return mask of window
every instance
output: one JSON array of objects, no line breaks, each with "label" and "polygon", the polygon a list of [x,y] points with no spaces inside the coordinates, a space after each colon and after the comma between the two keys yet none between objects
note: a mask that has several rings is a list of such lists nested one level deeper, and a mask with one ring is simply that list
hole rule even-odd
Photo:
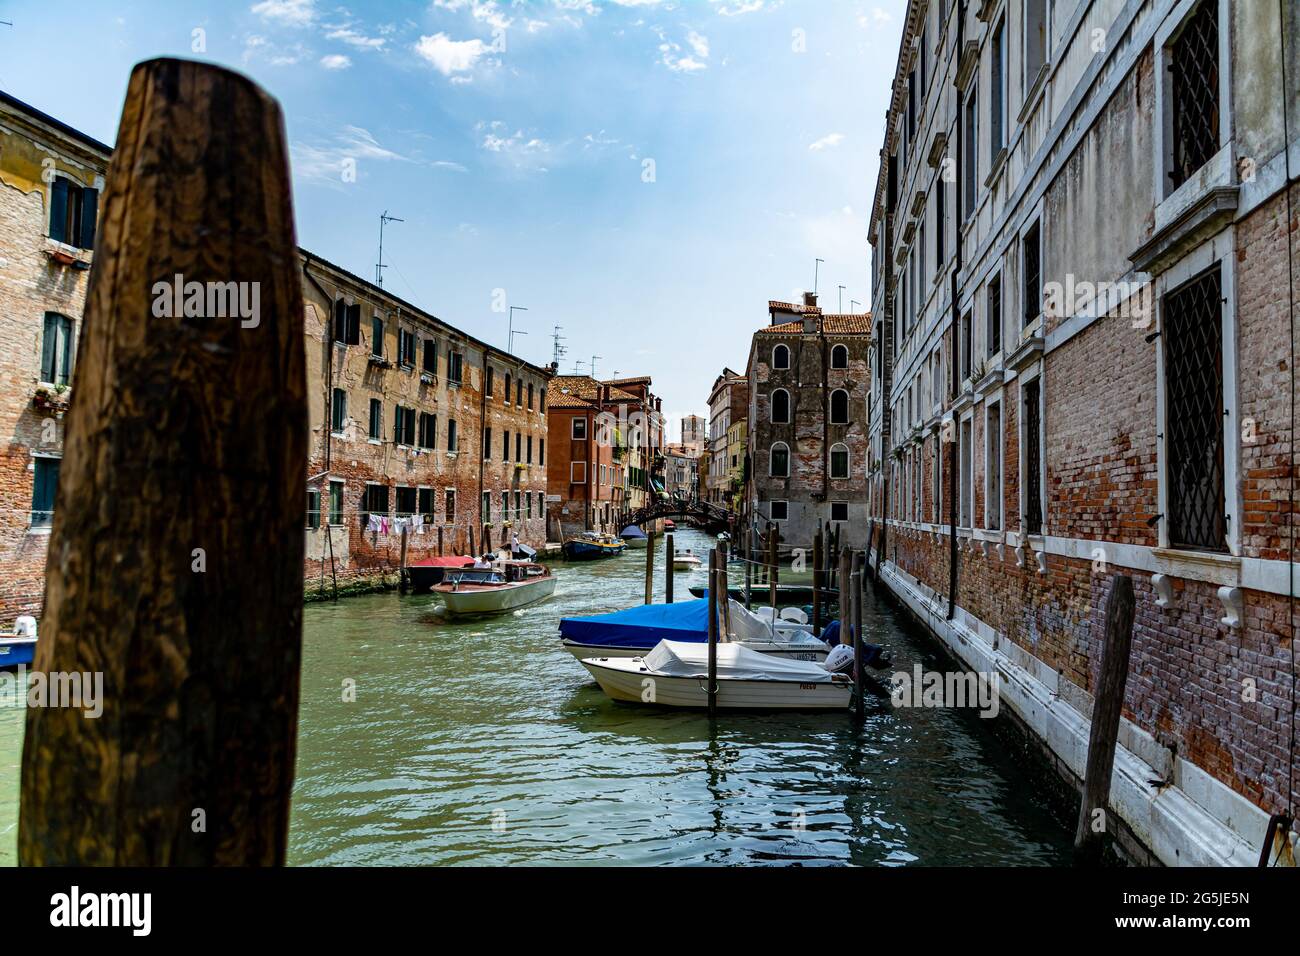
[{"label": "window", "polygon": [[1219,69],[1219,17],[1217,0],[1203,0],[1189,17],[1172,44],[1169,53],[1169,71],[1172,138],[1169,177],[1172,188],[1176,189],[1189,179],[1218,151],[1220,138]]},{"label": "window", "polygon": [[51,184],[49,238],[68,245],[84,249],[93,249],[96,226],[98,195],[98,189],[83,186],[63,176],[57,176]]},{"label": "window", "polygon": [[511,520],[510,495],[509,491],[501,491],[501,519],[503,523]]},{"label": "window", "polygon": [[368,437],[372,440],[378,441],[382,439],[382,404],[381,400],[372,398],[369,404],[370,411]]},{"label": "window", "polygon": [[53,312],[45,312],[42,343],[41,381],[57,385],[69,385],[71,376],[72,366],[73,321],[69,317]]},{"label": "window", "polygon": [[773,369],[785,370],[790,368],[790,352],[788,347],[783,344],[777,344],[773,351]]},{"label": "window", "polygon": [[970,528],[972,524],[973,464],[972,421],[968,419],[961,423],[959,440],[960,472],[960,527]]},{"label": "window", "polygon": [[463,355],[459,352],[449,351],[448,356],[448,379],[450,383],[458,385],[462,383],[463,367]]},{"label": "window", "polygon": [[396,491],[396,515],[401,516],[409,516],[415,514],[417,509],[417,489],[413,487],[397,486]]},{"label": "window", "polygon": [[832,446],[830,454],[830,478],[835,479],[849,479],[849,452],[846,444],[838,443]]},{"label": "window", "polygon": [[416,433],[416,417],[414,409],[395,405],[395,420],[394,441],[400,445],[414,446]]},{"label": "window", "polygon": [[510,461],[510,432],[507,430],[503,432],[503,461]]},{"label": "window", "polygon": [[385,516],[389,514],[389,489],[386,485],[367,483],[363,503],[363,519],[370,514]]},{"label": "window", "polygon": [[380,316],[376,315],[372,317],[372,330],[371,355],[381,358],[384,356],[384,324],[383,320]]},{"label": "window", "polygon": [[973,213],[976,205],[976,192],[978,180],[978,108],[977,87],[973,87],[965,106],[964,156],[963,213],[967,218]]},{"label": "window", "polygon": [[969,310],[962,314],[960,325],[960,377],[963,381],[970,377],[972,369],[972,342],[971,313]]},{"label": "window", "polygon": [[1023,33],[1024,45],[1022,87],[1026,100],[1046,62],[1048,27],[1048,0],[1024,0],[1024,29]]},{"label": "window", "polygon": [[491,523],[491,493],[487,491],[483,491],[481,497],[481,523],[486,524]]},{"label": "window", "polygon": [[831,521],[849,521],[849,503],[846,501],[831,501]]},{"label": "window", "polygon": [[321,495],[319,489],[308,488],[306,494],[306,527],[311,530],[319,529],[321,521],[320,507],[321,503]]},{"label": "window", "polygon": [[991,278],[988,285],[986,302],[987,310],[987,354],[991,357],[1001,351],[1002,314],[1001,301],[1001,277],[998,275]]},{"label": "window", "polygon": [[990,132],[992,153],[995,157],[1006,146],[1005,127],[1006,99],[1005,67],[1006,59],[1006,40],[1005,17],[999,20],[994,31],[991,48]]},{"label": "window", "polygon": [[1025,474],[1024,528],[1027,534],[1038,535],[1042,533],[1043,521],[1041,498],[1042,492],[1042,482],[1040,381],[1035,379],[1024,384],[1022,388],[1023,403]]},{"label": "window", "polygon": [[539,438],[539,464],[544,465],[546,464],[545,458],[546,438]]},{"label": "window", "polygon": [[534,409],[534,387],[533,383],[529,383],[527,387],[527,407],[530,412]]},{"label": "window", "polygon": [[985,443],[986,482],[985,487],[985,527],[990,530],[1001,530],[1003,484],[1002,479],[1002,436],[1001,403],[993,403],[987,406],[986,414]]},{"label": "window", "polygon": [[56,458],[37,457],[33,459],[33,485],[31,515],[31,528],[49,527],[52,521],[61,461]]},{"label": "window", "polygon": [[935,182],[935,246],[936,268],[942,269],[946,256],[945,241],[946,219],[946,183],[941,175]]},{"label": "window", "polygon": [[527,436],[526,449],[526,462],[531,465],[533,462],[533,444],[534,440],[532,435]]},{"label": "window", "polygon": [[506,373],[504,379],[504,387],[503,394],[504,404],[509,405],[511,398],[511,390],[512,376],[508,373]]},{"label": "window", "polygon": [[525,494],[526,508],[526,516],[529,520],[533,518],[533,497],[531,493]]},{"label": "window", "polygon": [[329,524],[335,526],[344,524],[343,512],[344,508],[343,502],[344,481],[331,480],[329,484]]},{"label": "window", "polygon": [[790,399],[788,391],[784,389],[777,389],[772,394],[772,424],[788,424],[790,420]]},{"label": "window", "polygon": [[406,329],[399,329],[399,361],[402,366],[413,368],[416,360],[416,337],[414,332]]},{"label": "window", "polygon": [[456,491],[453,489],[445,489],[444,523],[453,524],[455,520],[456,512]]},{"label": "window", "polygon": [[486,376],[485,395],[490,398],[494,396],[494,382],[495,378],[494,369],[489,366],[486,371]]},{"label": "window", "polygon": [[489,426],[483,429],[482,450],[482,455],[484,460],[491,460],[491,454],[492,430]]},{"label": "window", "polygon": [[522,380],[517,378],[516,381],[516,398],[515,403],[517,407],[523,407],[523,388],[524,384]]},{"label": "window", "polygon": [[1024,309],[1023,322],[1026,327],[1041,315],[1043,299],[1041,285],[1041,246],[1039,221],[1035,220],[1026,232],[1022,240],[1022,253],[1024,284]]},{"label": "window", "polygon": [[575,461],[571,463],[571,474],[570,481],[574,484],[585,484],[587,479],[586,474],[586,461]]},{"label": "window", "polygon": [[345,345],[354,345],[360,343],[360,303],[349,304],[341,297],[335,301],[334,320],[334,340]]},{"label": "window", "polygon": [[831,357],[831,369],[848,369],[848,350],[846,346],[842,345],[836,345],[832,348]]},{"label": "window", "polygon": [[436,376],[437,370],[437,342],[433,339],[425,339],[423,345],[422,371],[431,375]]},{"label": "window", "polygon": [[437,416],[431,413],[421,412],[419,416],[419,448],[432,450],[436,448]]},{"label": "window", "polygon": [[512,520],[519,521],[523,515],[523,496],[521,492],[517,491],[515,493],[515,506]]},{"label": "window", "polygon": [[334,433],[342,435],[346,420],[346,393],[343,389],[334,388],[332,394],[331,428]]},{"label": "window", "polygon": [[1163,313],[1164,366],[1166,419],[1165,428],[1168,528],[1169,543],[1172,547],[1216,551],[1226,551],[1222,326],[1222,292],[1220,270],[1218,265],[1165,297]]},{"label": "window", "polygon": [[847,390],[837,389],[832,392],[830,400],[830,424],[848,425],[849,419],[849,396]]},{"label": "window", "polygon": [[448,420],[448,437],[447,452],[456,452],[458,449],[458,434],[457,423],[455,419]]},{"label": "window", "polygon": [[780,522],[788,520],[788,501],[771,501],[770,506],[771,520],[775,522]]},{"label": "window", "polygon": [[522,434],[516,431],[515,436],[515,450],[514,461],[518,462],[522,460],[521,451],[522,453]]},{"label": "window", "polygon": [[587,437],[587,419],[584,417],[574,417],[572,420],[571,435],[573,441],[585,441]]},{"label": "window", "polygon": [[785,443],[778,442],[772,446],[770,453],[770,477],[789,478],[789,449]]}]

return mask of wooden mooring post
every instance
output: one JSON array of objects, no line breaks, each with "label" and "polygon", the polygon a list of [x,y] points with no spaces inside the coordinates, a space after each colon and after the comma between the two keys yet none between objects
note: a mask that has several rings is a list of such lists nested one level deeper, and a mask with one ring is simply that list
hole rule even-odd
[{"label": "wooden mooring post", "polygon": [[773,621],[775,621],[778,602],[779,568],[779,530],[775,523],[769,523],[767,562],[768,566],[769,600],[773,615]]},{"label": "wooden mooring post", "polygon": [[667,532],[665,539],[665,591],[666,603],[670,604],[674,603],[674,557],[675,549],[673,532]]},{"label": "wooden mooring post", "polygon": [[655,532],[647,532],[644,601],[647,605],[653,603],[654,555],[655,549]]},{"label": "wooden mooring post", "polygon": [[1077,865],[1094,866],[1100,861],[1106,832],[1110,824],[1108,800],[1129,664],[1135,608],[1133,581],[1123,574],[1114,576],[1105,611],[1105,633],[1099,677],[1092,716],[1082,802],[1076,829],[1074,856]]},{"label": "wooden mooring post", "polygon": [[708,597],[708,660],[707,673],[708,685],[706,689],[709,716],[716,716],[717,679],[716,663],[717,645],[719,640],[717,554],[716,550],[709,551]]},{"label": "wooden mooring post", "polygon": [[[848,616],[851,621],[854,659],[855,715],[860,722],[865,716],[864,691],[864,667],[863,663],[864,643],[862,633],[862,607],[864,566],[866,563],[864,553],[855,551],[852,557],[852,569],[847,580],[851,612]],[[845,592],[841,591],[842,599]]]},{"label": "wooden mooring post", "polygon": [[[137,65],[131,75],[109,174],[86,307],[47,567],[44,621],[34,670],[102,679],[101,714],[88,717],[86,707],[31,707],[26,712],[18,849],[22,865],[210,866],[284,863],[296,745],[304,579],[303,488],[308,457],[303,304],[283,121],[278,104],[245,76],[208,64],[160,58]],[[213,303],[210,282],[237,288],[238,314],[194,316],[189,299],[174,301],[190,282],[208,290],[204,311]]]},{"label": "wooden mooring post", "polygon": [[399,594],[405,594],[407,590],[408,534],[408,528],[404,525],[401,530],[400,543],[400,556],[399,579],[398,585]]},{"label": "wooden mooring post", "polygon": [[821,606],[823,590],[822,585],[822,573],[823,531],[820,525],[814,536],[813,555],[813,606],[812,619],[813,631],[816,636],[820,636],[821,632],[822,610]]}]

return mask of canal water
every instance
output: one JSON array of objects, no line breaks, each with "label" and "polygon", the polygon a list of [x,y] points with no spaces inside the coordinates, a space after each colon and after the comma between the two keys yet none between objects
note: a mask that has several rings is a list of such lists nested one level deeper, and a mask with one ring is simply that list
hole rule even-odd
[{"label": "canal water", "polygon": [[[377,594],[306,606],[298,768],[288,851],[291,864],[669,864],[1047,865],[1068,863],[1071,832],[1051,808],[1046,786],[1015,763],[986,722],[971,711],[893,708],[887,700],[876,700],[861,727],[844,714],[701,714],[657,710],[612,703],[557,641],[559,617],[619,609],[644,599],[644,551],[584,565],[558,564],[558,591],[547,603],[484,622],[449,623],[438,614],[430,597]],[[14,863],[22,710],[0,707],[0,864]],[[869,601],[863,612],[868,639],[893,646],[896,670],[944,668],[883,602]],[[676,544],[705,552],[711,541],[697,532],[682,530]],[[677,574],[678,599],[706,575]],[[656,599],[663,600],[663,540],[656,561]]]}]

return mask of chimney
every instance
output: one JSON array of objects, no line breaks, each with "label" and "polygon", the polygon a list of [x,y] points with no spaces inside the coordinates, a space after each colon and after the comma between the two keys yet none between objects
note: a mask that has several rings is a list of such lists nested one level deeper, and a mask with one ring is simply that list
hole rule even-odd
[{"label": "chimney", "polygon": [[818,319],[816,314],[804,313],[802,321],[804,334],[811,335],[817,333],[817,327]]},{"label": "chimney", "polygon": [[810,292],[803,292],[803,303],[805,307],[817,307],[817,294]]}]

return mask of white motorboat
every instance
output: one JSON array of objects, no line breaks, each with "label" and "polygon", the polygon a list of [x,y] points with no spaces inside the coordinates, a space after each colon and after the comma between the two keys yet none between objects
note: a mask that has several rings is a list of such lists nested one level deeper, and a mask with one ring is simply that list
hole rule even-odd
[{"label": "white motorboat", "polygon": [[441,584],[432,588],[432,592],[441,598],[449,616],[472,616],[504,613],[534,604],[552,595],[556,589],[557,579],[546,566],[525,562],[507,562],[489,567],[449,571]]},{"label": "white motorboat", "polygon": [[627,548],[645,550],[648,545],[648,537],[638,526],[632,525],[624,528],[620,535],[621,539]]},{"label": "white motorboat", "polygon": [[703,564],[701,560],[690,548],[685,549],[675,549],[673,559],[673,566],[675,571],[689,571],[699,567]]},{"label": "white motorboat", "polygon": [[[792,660],[761,653],[737,643],[719,643],[716,648],[717,707],[725,710],[844,710],[850,706],[854,687],[848,675],[830,673],[821,663]],[[664,640],[643,658],[586,658],[582,663],[612,700],[685,708],[706,708],[708,704],[708,645]]]}]

